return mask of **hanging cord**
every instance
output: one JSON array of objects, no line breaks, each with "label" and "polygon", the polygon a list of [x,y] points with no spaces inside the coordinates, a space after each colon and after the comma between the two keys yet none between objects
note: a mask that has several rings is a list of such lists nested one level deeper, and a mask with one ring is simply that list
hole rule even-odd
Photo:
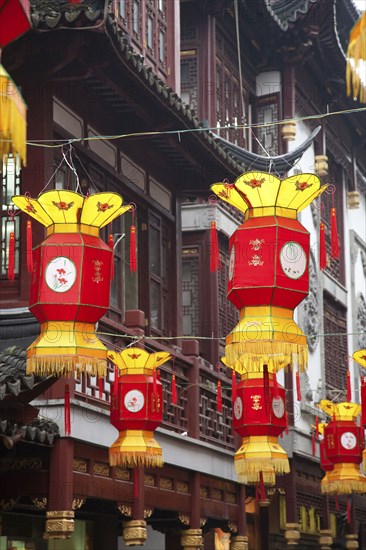
[{"label": "hanging cord", "polygon": [[69,161],[66,156],[62,149],[62,154],[66,163],[72,171],[76,177],[76,181],[75,192],[80,192],[81,194],[81,189],[80,184],[79,177],[72,158],[72,153],[74,149],[72,145],[70,144],[68,152],[70,159]]},{"label": "hanging cord", "polygon": [[38,197],[45,191],[55,176],[57,172],[64,162],[64,158],[62,158],[60,162],[45,185],[40,192],[39,191]]}]

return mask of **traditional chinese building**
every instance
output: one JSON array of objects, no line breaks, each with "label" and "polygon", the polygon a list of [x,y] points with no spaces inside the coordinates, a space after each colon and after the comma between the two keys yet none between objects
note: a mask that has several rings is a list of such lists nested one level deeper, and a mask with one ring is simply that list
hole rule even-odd
[{"label": "traditional chinese building", "polygon": [[[164,397],[163,423],[155,435],[164,452],[164,467],[153,469],[109,467],[108,448],[117,437],[108,417],[114,371],[110,364],[102,389],[94,376],[71,379],[40,379],[26,392],[27,376],[17,374],[7,378],[7,399],[25,404],[31,415],[13,417],[1,406],[1,431],[13,443],[1,449],[1,474],[2,540],[19,548],[91,550],[124,548],[122,533],[135,520],[146,520],[148,537],[144,547],[151,550],[187,548],[203,539],[205,549],[215,549],[215,528],[231,535],[231,550],[244,548],[248,536],[250,549],[282,548],[298,536],[300,548],[318,548],[322,529],[342,548],[346,535],[357,535],[360,548],[366,547],[365,497],[353,497],[351,522],[347,524],[345,500],[321,496],[319,450],[312,454],[310,429],[315,420],[317,400],[342,396],[349,355],[365,344],[365,210],[365,113],[328,117],[315,136],[319,120],[241,130],[243,122],[263,124],[290,118],[346,110],[360,105],[345,97],[345,53],[348,31],[359,16],[351,1],[332,2],[302,1],[287,2],[217,0],[213,2],[150,0],[55,2],[32,0],[32,31],[4,49],[1,59],[28,103],[28,161],[22,170],[11,157],[2,169],[1,348],[24,350],[39,334],[39,324],[28,311],[30,279],[26,269],[26,219],[16,216],[11,226],[7,210],[12,195],[30,193],[34,198],[44,190],[116,191],[136,206],[138,272],[129,271],[129,227],[133,219],[129,212],[114,222],[114,273],[109,311],[98,324],[98,335],[107,346],[119,351],[134,342],[151,351],[169,351],[174,358],[160,368]],[[212,183],[235,177],[253,167],[277,173],[316,172],[337,191],[324,197],[321,207],[306,210],[300,217],[312,238],[310,295],[298,313],[298,321],[309,338],[310,364],[308,373],[301,376],[302,400],[297,402],[290,370],[281,381],[287,390],[291,429],[282,442],[290,457],[291,473],[280,478],[265,503],[257,500],[255,489],[237,483],[232,457],[240,442],[231,426],[231,379],[219,359],[224,353],[225,337],[237,322],[237,312],[226,298],[228,275],[228,239],[240,221],[235,212],[207,201]],[[336,201],[342,255],[319,274],[317,243],[320,221],[329,227],[332,202]],[[217,272],[210,273],[210,223],[216,218],[222,266]],[[9,232],[16,230],[15,281],[6,280]],[[65,383],[70,387],[71,435],[66,437],[64,417]],[[58,522],[66,533],[74,512],[74,534],[67,542],[53,539]],[[48,522],[48,540],[44,538],[46,512],[68,512]],[[43,240],[43,228],[33,226],[34,245]],[[222,384],[222,413],[217,410],[217,382]],[[177,404],[172,403],[172,374],[177,384]],[[11,364],[13,352],[3,354],[1,367]],[[357,397],[358,371],[353,368],[352,385]],[[18,394],[9,388],[20,379],[22,391]],[[275,159],[263,165],[264,151]]]}]

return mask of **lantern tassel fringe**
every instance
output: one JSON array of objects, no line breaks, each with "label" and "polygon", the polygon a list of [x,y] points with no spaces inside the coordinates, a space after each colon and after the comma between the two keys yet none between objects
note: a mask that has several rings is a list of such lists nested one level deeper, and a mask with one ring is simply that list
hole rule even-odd
[{"label": "lantern tassel fringe", "polygon": [[115,466],[127,468],[137,468],[143,466],[147,468],[162,467],[164,463],[162,455],[142,451],[128,452],[125,451],[122,453],[110,450],[109,457],[109,461],[111,466]]},{"label": "lantern tassel fringe", "polygon": [[305,372],[308,362],[308,351],[307,346],[296,344],[280,342],[266,342],[256,341],[254,342],[234,342],[227,345],[225,349],[226,364],[230,366],[235,364],[239,360],[246,372],[262,372],[264,364],[267,364],[269,372],[277,372],[287,365],[292,366],[293,362],[291,356],[295,356],[293,358],[297,364],[299,372]]},{"label": "lantern tassel fringe", "polygon": [[321,487],[322,493],[329,494],[343,494],[362,493],[366,493],[366,477],[365,480],[336,480],[338,481],[331,480],[327,483],[322,482]]},{"label": "lantern tassel fringe", "polygon": [[27,358],[27,366],[26,370],[27,374],[36,374],[42,376],[52,375],[55,376],[67,376],[74,373],[82,373],[102,378],[106,376],[107,368],[107,361],[93,358],[74,356],[55,356],[35,356]]},{"label": "lantern tassel fringe", "polygon": [[154,438],[153,432],[137,430],[120,431],[118,438],[109,449],[109,461],[111,466],[116,466],[132,468],[137,468],[141,466],[150,467],[162,467],[164,462],[161,448]]},{"label": "lantern tassel fringe", "polygon": [[246,476],[250,477],[254,474],[258,474],[258,480],[261,470],[264,474],[269,473],[285,474],[290,472],[289,462],[287,458],[260,458],[258,457],[248,458],[244,456],[239,458],[235,458],[235,471],[238,476]]}]

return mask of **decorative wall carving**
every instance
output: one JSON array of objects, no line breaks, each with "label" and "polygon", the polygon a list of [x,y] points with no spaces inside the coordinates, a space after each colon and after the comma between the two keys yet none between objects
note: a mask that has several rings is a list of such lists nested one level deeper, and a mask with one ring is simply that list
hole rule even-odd
[{"label": "decorative wall carving", "polygon": [[366,302],[363,293],[359,292],[356,299],[357,315],[357,322],[356,320],[357,325],[358,341],[359,348],[366,348]]},{"label": "decorative wall carving", "polygon": [[79,472],[82,473],[86,473],[87,471],[87,467],[88,465],[87,460],[80,458],[74,458],[73,461],[73,471]]},{"label": "decorative wall carving", "polygon": [[38,508],[42,510],[44,510],[47,506],[47,498],[45,497],[41,498],[36,498],[32,499],[33,504]]},{"label": "decorative wall carving", "polygon": [[189,490],[189,486],[188,483],[180,481],[178,481],[176,486],[177,490],[177,492],[184,493],[184,494],[188,494]]},{"label": "decorative wall carving", "polygon": [[366,252],[363,250],[361,250],[360,253],[364,276],[366,277]]},{"label": "decorative wall carving", "polygon": [[105,463],[97,462],[95,462],[93,466],[93,473],[100,476],[109,477],[110,473],[110,469],[109,464]]},{"label": "decorative wall carving", "polygon": [[159,481],[159,484],[160,488],[168,490],[173,490],[173,481],[171,478],[161,477]]},{"label": "decorative wall carving", "polygon": [[115,470],[115,478],[120,480],[129,481],[131,478],[130,471],[122,468],[120,467],[116,467]]},{"label": "decorative wall carving", "polygon": [[190,516],[187,514],[179,513],[178,516],[180,522],[184,525],[188,526],[190,523]]},{"label": "decorative wall carving", "polygon": [[303,304],[304,315],[303,322],[303,327],[304,331],[307,336],[307,341],[310,352],[314,352],[318,346],[319,334],[319,286],[316,265],[315,258],[313,253],[311,250],[309,260],[309,293]]},{"label": "decorative wall carving", "polygon": [[132,506],[130,505],[123,504],[118,506],[118,509],[121,514],[127,517],[132,517]]},{"label": "decorative wall carving", "polygon": [[154,509],[149,507],[145,507],[147,508],[144,508],[144,519],[150,518],[152,515],[154,511]]},{"label": "decorative wall carving", "polygon": [[29,457],[25,458],[20,458],[11,462],[10,465],[10,469],[13,470],[41,470],[43,467],[43,463],[41,458]]},{"label": "decorative wall carving", "polygon": [[85,498],[74,498],[72,502],[72,508],[73,510],[77,510],[79,509],[85,504],[86,500]]},{"label": "decorative wall carving", "polygon": [[144,485],[149,486],[155,486],[155,476],[153,475],[145,474],[144,479]]}]

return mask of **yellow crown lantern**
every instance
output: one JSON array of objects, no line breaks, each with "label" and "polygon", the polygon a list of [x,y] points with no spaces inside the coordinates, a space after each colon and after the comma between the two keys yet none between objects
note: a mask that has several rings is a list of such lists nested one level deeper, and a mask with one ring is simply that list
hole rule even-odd
[{"label": "yellow crown lantern", "polygon": [[118,216],[132,209],[132,205],[123,205],[123,198],[115,193],[98,193],[94,195],[84,196],[72,191],[57,190],[44,193],[36,199],[26,196],[14,196],[13,201],[16,206],[47,228],[47,238],[34,249],[31,278],[29,309],[41,323],[41,334],[27,350],[27,370],[41,375],[51,374],[68,376],[75,371],[93,375],[105,376],[107,361],[107,349],[95,334],[95,323],[105,314],[109,307],[110,287],[113,265],[113,250],[99,238],[99,230]]},{"label": "yellow crown lantern", "polygon": [[156,376],[156,369],[172,357],[168,352],[149,353],[139,348],[128,348],[119,353],[109,352],[108,357],[117,366],[111,400],[111,422],[119,432],[119,436],[108,451],[111,466],[134,467],[144,466],[149,467],[159,467],[163,465],[162,449],[155,439],[153,431],[162,421],[162,385]]},{"label": "yellow crown lantern", "polygon": [[312,174],[301,174],[281,180],[275,176],[264,172],[249,172],[238,177],[233,184],[219,183],[212,185],[212,190],[218,197],[243,213],[244,221],[230,238],[230,261],[228,291],[228,298],[240,311],[240,322],[226,338],[225,354],[229,366],[244,358],[249,371],[251,360],[259,369],[261,364],[268,364],[275,372],[293,361],[293,354],[300,370],[307,367],[307,349],[306,338],[293,319],[293,310],[308,295],[309,277],[308,273],[309,253],[309,234],[297,219],[297,213],[301,211],[325,190],[326,186],[321,187],[319,178]]},{"label": "yellow crown lantern", "polygon": [[366,492],[366,477],[360,472],[360,464],[362,460],[362,451],[364,447],[364,431],[362,427],[357,424],[357,418],[361,411],[361,405],[350,402],[334,403],[327,400],[322,400],[318,405],[321,409],[329,415],[331,419],[324,427],[324,439],[322,443],[324,446],[324,458],[335,466],[327,472],[321,483],[321,488],[323,493],[334,494],[343,494],[362,493]]}]

